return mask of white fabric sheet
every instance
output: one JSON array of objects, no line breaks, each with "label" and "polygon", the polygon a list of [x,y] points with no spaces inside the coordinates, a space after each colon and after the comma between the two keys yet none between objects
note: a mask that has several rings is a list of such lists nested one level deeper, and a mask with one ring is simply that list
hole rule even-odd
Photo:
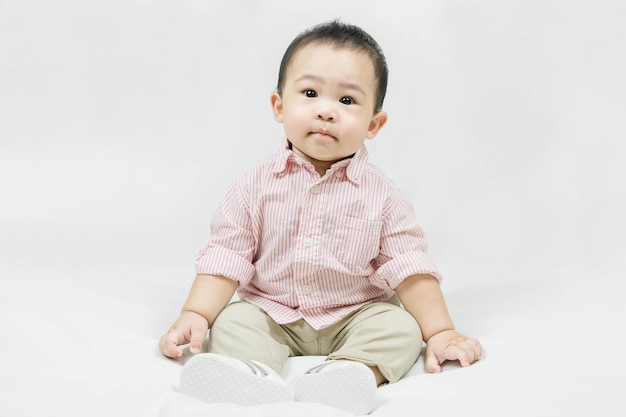
[{"label": "white fabric sheet", "polygon": [[[378,389],[373,416],[541,416],[578,415],[623,416],[623,316],[626,237],[625,127],[626,101],[626,11],[623,1],[489,0],[416,1],[322,0],[312,3],[285,1],[149,1],[21,0],[0,3],[0,416],[177,416],[345,416],[342,412],[318,404],[288,403],[246,408],[227,404],[203,405],[176,392],[181,364],[161,357],[156,341],[176,317],[193,279],[193,258],[207,240],[210,218],[232,178],[274,151],[283,139],[281,126],[273,121],[268,103],[284,48],[301,29],[337,16],[366,28],[384,48],[391,71],[385,107],[390,120],[375,140],[366,142],[372,161],[394,179],[414,204],[418,221],[430,239],[429,253],[444,274],[442,288],[458,330],[482,340],[485,358],[467,369],[449,363],[442,374],[426,374],[422,357],[402,381]],[[324,358],[290,358],[284,370],[286,378],[302,372]]]}]

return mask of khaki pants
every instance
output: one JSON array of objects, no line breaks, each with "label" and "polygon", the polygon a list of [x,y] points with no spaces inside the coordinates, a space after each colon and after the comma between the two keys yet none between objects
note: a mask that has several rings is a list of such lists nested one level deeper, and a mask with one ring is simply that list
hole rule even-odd
[{"label": "khaki pants", "polygon": [[396,382],[410,369],[417,359],[421,351],[422,337],[420,329],[413,317],[400,306],[387,302],[375,302],[362,307],[331,326],[317,331],[303,320],[283,325],[277,324],[260,308],[244,301],[229,304],[217,317],[210,331],[208,348],[209,352],[247,360],[256,360],[269,366],[279,373],[289,356],[315,355],[325,355],[330,359],[346,359],[361,362],[369,366],[377,366],[382,374],[391,382]]}]

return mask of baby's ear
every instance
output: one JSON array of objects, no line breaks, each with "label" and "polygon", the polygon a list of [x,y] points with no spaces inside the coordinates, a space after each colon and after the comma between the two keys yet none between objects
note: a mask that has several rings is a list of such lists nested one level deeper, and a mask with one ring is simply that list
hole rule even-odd
[{"label": "baby's ear", "polygon": [[270,98],[272,109],[274,116],[275,120],[280,123],[284,122],[283,121],[283,113],[282,100],[278,92],[277,91],[273,91]]},{"label": "baby's ear", "polygon": [[373,139],[378,133],[382,127],[386,124],[388,117],[387,113],[383,111],[378,111],[380,112],[375,113],[368,127],[368,130],[366,136],[367,139]]}]

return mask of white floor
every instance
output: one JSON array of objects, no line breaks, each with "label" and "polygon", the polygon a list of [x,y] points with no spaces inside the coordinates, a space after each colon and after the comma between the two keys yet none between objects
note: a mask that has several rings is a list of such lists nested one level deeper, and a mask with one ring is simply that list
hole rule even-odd
[{"label": "white floor", "polygon": [[[157,340],[176,307],[173,301],[186,290],[182,279],[177,289],[172,284],[172,277],[181,271],[127,269],[50,275],[37,271],[1,270],[6,290],[0,294],[2,317],[0,332],[3,336],[0,382],[4,388],[0,408],[6,416],[65,415],[192,416],[222,415],[277,416],[343,416],[341,411],[316,404],[288,403],[247,408],[226,404],[206,405],[176,393],[181,364],[162,358],[156,349]],[[397,416],[421,414],[446,416],[466,412],[472,415],[505,415],[509,416],[562,415],[578,412],[582,415],[620,415],[625,409],[620,399],[621,378],[626,370],[614,335],[621,326],[616,313],[624,295],[623,272],[599,268],[587,269],[574,267],[533,272],[492,271],[445,290],[459,328],[481,339],[485,349],[485,358],[467,369],[450,363],[442,374],[425,374],[421,358],[402,381],[378,389],[375,416]],[[323,359],[318,357],[291,358],[283,372],[287,379]]]}]

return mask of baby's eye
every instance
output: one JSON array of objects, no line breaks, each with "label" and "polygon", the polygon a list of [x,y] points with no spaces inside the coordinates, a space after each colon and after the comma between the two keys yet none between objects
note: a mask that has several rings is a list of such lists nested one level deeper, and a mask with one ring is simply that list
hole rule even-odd
[{"label": "baby's eye", "polygon": [[347,105],[349,105],[354,104],[354,100],[350,97],[346,96],[344,97],[343,97],[339,100],[342,104]]},{"label": "baby's eye", "polygon": [[317,93],[313,90],[309,89],[307,89],[303,91],[303,92],[306,97],[311,98],[317,97]]}]

